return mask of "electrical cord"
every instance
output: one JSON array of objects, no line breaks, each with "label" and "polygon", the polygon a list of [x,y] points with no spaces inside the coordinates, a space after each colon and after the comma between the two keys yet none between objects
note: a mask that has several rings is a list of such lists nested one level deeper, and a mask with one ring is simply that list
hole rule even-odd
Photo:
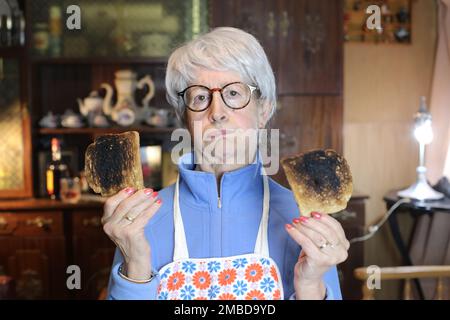
[{"label": "electrical cord", "polygon": [[351,243],[365,241],[369,239],[375,235],[375,234],[379,229],[387,220],[392,213],[401,205],[405,203],[410,203],[411,199],[407,198],[403,198],[401,199],[400,199],[396,202],[390,208],[383,217],[377,224],[369,226],[368,229],[368,233],[362,236],[353,238],[348,241]]}]

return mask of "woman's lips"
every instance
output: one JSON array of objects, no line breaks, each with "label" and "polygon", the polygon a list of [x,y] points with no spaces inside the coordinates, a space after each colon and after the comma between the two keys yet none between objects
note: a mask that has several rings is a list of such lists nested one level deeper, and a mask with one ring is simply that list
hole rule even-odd
[{"label": "woman's lips", "polygon": [[207,132],[205,138],[209,139],[213,139],[217,137],[223,137],[227,135],[232,133],[232,129],[219,129],[221,130],[216,130],[211,133]]}]

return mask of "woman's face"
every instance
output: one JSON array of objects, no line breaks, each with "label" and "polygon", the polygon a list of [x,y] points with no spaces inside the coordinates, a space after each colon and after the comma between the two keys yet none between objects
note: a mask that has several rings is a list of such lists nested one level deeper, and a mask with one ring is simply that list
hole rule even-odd
[{"label": "woman's face", "polygon": [[[186,111],[187,126],[194,141],[194,150],[196,151],[197,157],[201,155],[203,161],[212,163],[213,162],[218,165],[226,165],[231,169],[240,167],[253,161],[257,145],[257,129],[265,127],[267,121],[269,109],[267,104],[261,104],[254,91],[248,105],[244,108],[235,110],[228,107],[222,99],[220,92],[216,91],[213,94],[209,108],[200,112],[194,112],[188,109]],[[198,68],[196,73],[195,82],[188,85],[201,85],[211,88],[221,88],[230,83],[235,82],[241,82],[245,83],[238,73],[231,71],[216,71],[202,68]],[[244,134],[247,142],[243,143]]]}]

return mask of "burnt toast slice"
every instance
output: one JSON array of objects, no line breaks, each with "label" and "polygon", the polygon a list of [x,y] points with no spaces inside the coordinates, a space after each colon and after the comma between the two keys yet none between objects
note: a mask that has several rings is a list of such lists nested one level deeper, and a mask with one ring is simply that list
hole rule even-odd
[{"label": "burnt toast slice", "polygon": [[144,188],[143,176],[141,167],[139,134],[135,130],[118,134],[107,134],[97,137],[94,142],[87,147],[85,154],[85,172],[87,181],[90,187],[97,193],[101,193],[102,196],[108,197],[113,195],[127,187],[132,187],[138,190]]},{"label": "burnt toast slice", "polygon": [[346,160],[332,149],[323,149],[314,150],[294,156],[282,159],[281,163],[287,177],[288,182],[294,194],[295,199],[299,207],[301,215],[308,216],[313,212],[317,212],[329,214],[337,212],[345,209],[353,191],[352,175]]}]

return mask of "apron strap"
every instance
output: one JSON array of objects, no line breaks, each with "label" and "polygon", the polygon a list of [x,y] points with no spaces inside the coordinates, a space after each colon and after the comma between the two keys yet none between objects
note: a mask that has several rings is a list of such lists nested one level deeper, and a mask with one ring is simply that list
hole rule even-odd
[{"label": "apron strap", "polygon": [[254,253],[269,257],[268,236],[268,227],[269,209],[270,191],[269,187],[268,178],[264,171],[263,173],[263,210],[260,224],[256,241],[255,246]]},{"label": "apron strap", "polygon": [[[180,175],[178,175],[175,187],[173,211],[174,213],[174,227],[175,231],[173,260],[175,261],[183,259],[189,259],[189,255],[185,232],[179,205],[179,179]],[[254,253],[269,257],[268,234],[269,203],[270,197],[268,178],[264,171],[263,176],[263,210],[255,245]]]},{"label": "apron strap", "polygon": [[179,206],[179,175],[178,175],[175,187],[174,200],[173,210],[174,214],[174,229],[175,233],[174,244],[174,253],[173,260],[176,261],[182,259],[188,259],[189,257],[188,249],[187,244],[184,227]]}]

